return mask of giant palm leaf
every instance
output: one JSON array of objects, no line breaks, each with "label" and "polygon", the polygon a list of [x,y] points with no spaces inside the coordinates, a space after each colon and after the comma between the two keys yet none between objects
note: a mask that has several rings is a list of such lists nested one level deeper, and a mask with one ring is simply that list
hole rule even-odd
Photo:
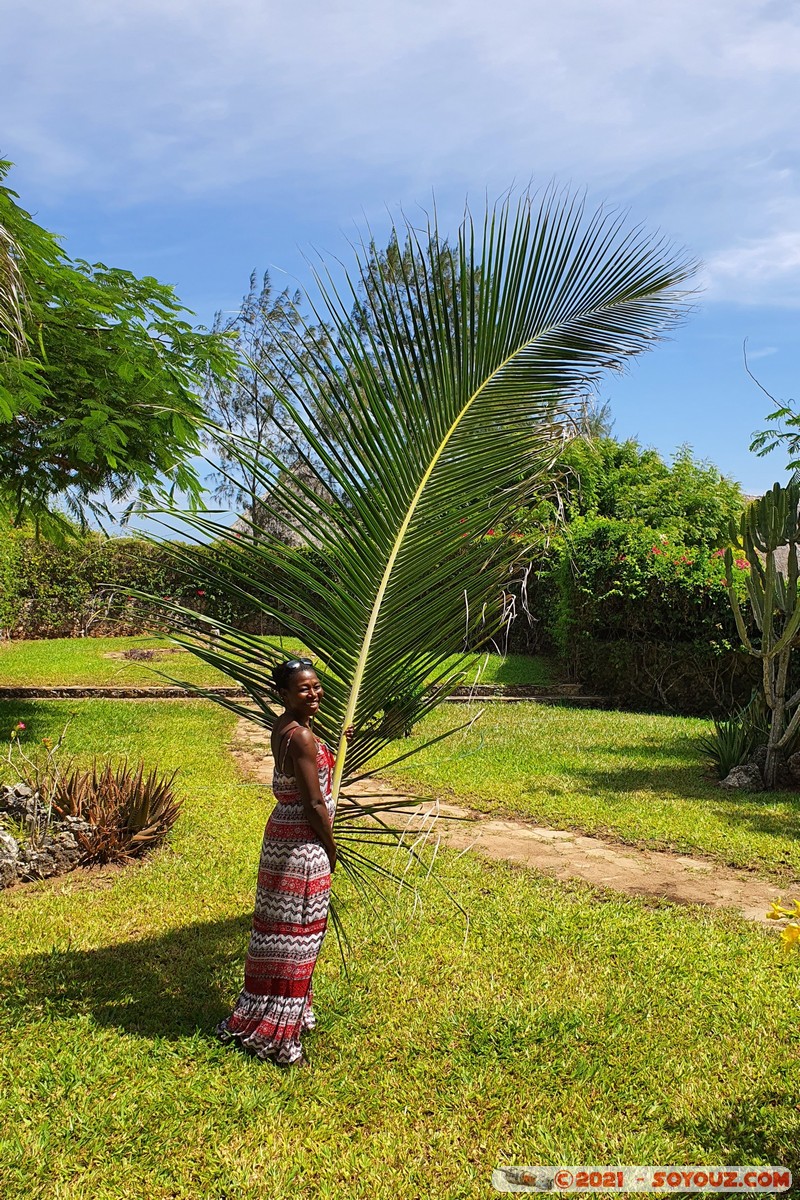
[{"label": "giant palm leaf", "polygon": [[10,353],[21,356],[25,354],[27,349],[25,321],[26,294],[20,266],[22,254],[10,231],[0,222],[0,356]]},{"label": "giant palm leaf", "polygon": [[[390,718],[394,707],[409,705],[416,719],[441,702],[463,670],[467,651],[493,634],[503,618],[501,597],[508,582],[511,554],[507,544],[484,536],[509,513],[549,485],[552,464],[569,426],[570,412],[605,368],[617,369],[655,341],[675,321],[689,265],[663,244],[602,210],[588,218],[576,199],[552,194],[539,201],[502,202],[477,224],[467,215],[453,244],[444,243],[434,222],[421,232],[406,224],[398,239],[410,249],[388,278],[366,251],[357,256],[357,270],[338,284],[325,272],[317,280],[322,299],[316,317],[325,320],[335,336],[301,363],[279,396],[302,470],[291,478],[285,463],[238,446],[261,476],[264,508],[311,548],[302,551],[244,523],[232,531],[204,514],[187,518],[199,542],[214,537],[220,556],[213,587],[278,622],[286,634],[300,639],[322,665],[327,699],[319,725],[338,750],[334,792],[359,773],[397,731]],[[268,668],[286,656],[278,643],[168,604],[172,635],[242,684],[256,707],[227,705],[269,727],[278,711]],[[198,570],[191,546],[174,550],[188,572]],[[352,723],[358,731],[349,750],[340,732]],[[317,397],[313,412],[301,400],[309,392]],[[445,665],[452,654],[465,654],[455,667]]]}]

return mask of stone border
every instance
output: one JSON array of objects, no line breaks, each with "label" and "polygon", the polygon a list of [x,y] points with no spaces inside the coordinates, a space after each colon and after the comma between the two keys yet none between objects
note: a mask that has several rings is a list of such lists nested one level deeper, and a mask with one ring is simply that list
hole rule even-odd
[{"label": "stone border", "polygon": [[[148,686],[128,686],[59,685],[55,686],[0,686],[0,700],[107,699],[191,699],[204,698],[200,692],[174,685]],[[552,684],[554,685],[487,684],[456,688],[446,699],[449,703],[469,700],[518,702],[522,701],[592,707],[610,707],[610,702],[604,697],[582,695],[579,684]],[[201,689],[205,695],[247,700],[248,694],[244,689],[230,685],[207,685]]]}]

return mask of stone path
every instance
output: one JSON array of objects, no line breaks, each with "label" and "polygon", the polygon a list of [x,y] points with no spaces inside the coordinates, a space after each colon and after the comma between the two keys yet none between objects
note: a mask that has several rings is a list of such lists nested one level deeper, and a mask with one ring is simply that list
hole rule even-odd
[{"label": "stone path", "polygon": [[[423,801],[379,780],[374,779],[349,787],[347,795],[408,800],[409,819],[417,827],[436,813],[460,820],[436,822],[436,834],[444,845],[457,850],[472,850],[487,857],[514,862],[559,879],[579,878],[597,887],[608,888],[628,895],[658,897],[677,903],[706,905],[716,908],[733,908],[747,919],[766,923],[765,913],[773,900],[786,900],[800,892],[800,885],[787,891],[748,871],[736,870],[702,858],[634,848],[609,839],[585,836],[579,833],[542,827],[517,820],[495,819],[455,805]],[[269,785],[273,767],[268,736],[260,727],[240,719],[231,749],[245,774]]]}]

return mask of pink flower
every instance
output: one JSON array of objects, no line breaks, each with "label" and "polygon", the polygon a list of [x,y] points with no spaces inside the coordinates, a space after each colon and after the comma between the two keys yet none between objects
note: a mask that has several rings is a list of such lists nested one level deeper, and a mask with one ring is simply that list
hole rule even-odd
[{"label": "pink flower", "polygon": [[743,558],[739,558],[735,560],[735,565],[737,569],[744,570],[748,570],[750,567],[749,561]]},{"label": "pink flower", "polygon": [[660,547],[654,545],[650,548],[653,555],[661,555],[662,551]]},{"label": "pink flower", "polygon": [[23,722],[21,721],[17,723],[16,728],[19,729],[25,729],[27,725]]},{"label": "pink flower", "polygon": [[487,536],[491,536],[495,534],[495,530],[494,528],[490,528],[487,532]]},{"label": "pink flower", "polygon": [[725,553],[723,549],[718,549],[712,553],[711,558],[720,558],[724,557],[724,553]]},{"label": "pink flower", "polygon": [[206,594],[204,589],[197,589],[196,594],[201,597],[205,596],[205,594]]}]

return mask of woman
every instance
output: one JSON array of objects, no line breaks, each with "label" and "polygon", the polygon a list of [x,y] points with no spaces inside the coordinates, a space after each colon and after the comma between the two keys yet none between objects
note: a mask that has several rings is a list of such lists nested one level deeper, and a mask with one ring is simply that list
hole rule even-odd
[{"label": "woman", "polygon": [[285,708],[270,736],[275,765],[272,785],[277,804],[267,823],[262,846],[252,930],[245,967],[245,984],[232,1014],[216,1028],[222,1042],[236,1041],[243,1049],[283,1066],[307,1065],[299,1037],[316,1024],[312,1008],[312,975],[327,926],[331,881],[337,855],[333,832],[334,805],[330,794],[335,759],[327,745],[316,738],[310,726],[325,694],[310,659],[293,658],[273,669],[273,679]]}]

